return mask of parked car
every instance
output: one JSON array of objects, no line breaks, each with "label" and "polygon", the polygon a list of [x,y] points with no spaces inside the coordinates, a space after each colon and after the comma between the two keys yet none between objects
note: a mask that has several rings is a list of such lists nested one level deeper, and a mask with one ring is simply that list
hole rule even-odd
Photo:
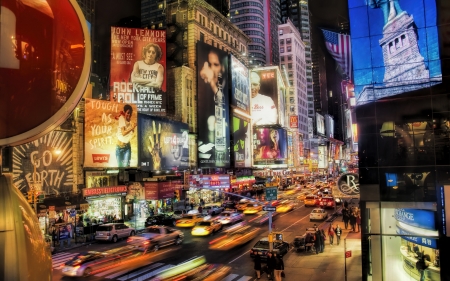
[{"label": "parked car", "polygon": [[174,226],[175,224],[176,219],[172,216],[163,214],[158,215],[152,216],[147,218],[145,222],[145,227],[156,225]]},{"label": "parked car", "polygon": [[214,216],[215,215],[219,214],[224,211],[224,207],[215,205],[211,205],[203,207],[203,213],[206,214]]},{"label": "parked car", "polygon": [[327,219],[328,215],[328,213],[323,209],[320,208],[316,208],[312,210],[310,214],[310,221],[317,220],[323,220]]},{"label": "parked car", "polygon": [[184,236],[182,231],[165,226],[148,226],[144,231],[144,232],[132,237],[127,240],[127,243],[131,245],[138,246],[142,250],[151,250],[156,251],[163,247],[174,244],[179,245],[183,242]]},{"label": "parked car", "polygon": [[197,222],[196,224],[191,231],[192,236],[204,236],[213,234],[221,230],[223,226],[221,223],[215,220],[207,220],[209,221],[205,221]]},{"label": "parked car", "polygon": [[[256,243],[250,251],[250,255],[253,259],[258,252],[261,257],[261,259],[266,259],[267,257],[267,253],[269,250],[269,242],[267,237],[264,237]],[[277,254],[277,255],[284,256],[289,250],[289,243],[285,242],[286,241],[283,241],[279,242],[273,242],[273,252]]]},{"label": "parked car", "polygon": [[105,224],[98,226],[98,227],[95,234],[95,240],[104,241],[111,241],[115,243],[116,242],[120,239],[123,238],[127,238],[130,236],[134,236],[136,232],[134,228],[129,227],[123,223],[107,223],[109,224]]}]

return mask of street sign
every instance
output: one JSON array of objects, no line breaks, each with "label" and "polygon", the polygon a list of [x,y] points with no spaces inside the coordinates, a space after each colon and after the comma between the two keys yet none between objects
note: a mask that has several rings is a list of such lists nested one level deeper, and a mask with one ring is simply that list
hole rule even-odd
[{"label": "street sign", "polygon": [[264,209],[262,210],[270,212],[275,212],[276,211],[276,207],[266,206],[262,208]]},{"label": "street sign", "polygon": [[267,201],[276,200],[277,200],[277,188],[266,188],[265,191],[266,191],[265,193],[265,197]]},{"label": "street sign", "polygon": [[352,254],[351,250],[347,251],[345,253],[345,258],[349,258],[353,255]]}]

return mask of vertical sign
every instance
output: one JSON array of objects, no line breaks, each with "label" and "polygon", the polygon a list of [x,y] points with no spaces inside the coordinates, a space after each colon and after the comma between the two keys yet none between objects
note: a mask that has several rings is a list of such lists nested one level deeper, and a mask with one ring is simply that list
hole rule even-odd
[{"label": "vertical sign", "polygon": [[230,55],[231,71],[231,105],[236,107],[248,113],[250,108],[250,93],[249,72],[247,67],[243,64],[235,57],[232,55]]},{"label": "vertical sign", "polygon": [[252,160],[251,155],[251,129],[250,122],[240,117],[233,115],[232,125],[233,139],[233,145],[232,149],[233,153],[234,166],[237,168],[247,167],[251,167]]}]

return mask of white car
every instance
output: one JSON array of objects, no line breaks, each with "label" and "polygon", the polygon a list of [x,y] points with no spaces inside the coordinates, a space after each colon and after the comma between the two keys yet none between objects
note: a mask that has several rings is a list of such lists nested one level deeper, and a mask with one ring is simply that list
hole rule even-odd
[{"label": "white car", "polygon": [[123,238],[127,238],[130,236],[134,236],[136,232],[134,228],[129,227],[123,223],[109,223],[107,224],[99,225],[95,233],[95,240],[104,241],[111,241],[115,243],[120,239]]},{"label": "white car", "polygon": [[328,214],[324,209],[318,208],[316,208],[312,210],[310,214],[310,221],[317,220],[326,220],[328,216]]},{"label": "white car", "polygon": [[217,217],[217,221],[218,221],[223,225],[235,223],[243,220],[244,218],[244,217],[241,213],[228,211],[223,211],[219,217]]}]

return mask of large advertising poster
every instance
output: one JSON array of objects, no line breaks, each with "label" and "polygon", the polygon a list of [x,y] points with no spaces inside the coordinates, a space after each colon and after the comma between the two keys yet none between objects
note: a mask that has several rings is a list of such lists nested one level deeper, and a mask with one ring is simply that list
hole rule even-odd
[{"label": "large advertising poster", "polygon": [[438,35],[436,5],[435,0],[422,0],[418,1],[396,0],[392,1],[378,0],[348,0],[349,10],[355,83],[355,92],[357,100],[357,105],[363,104],[383,98],[431,86],[441,82],[442,76],[439,52],[439,40]]},{"label": "large advertising poster", "polygon": [[197,52],[198,106],[198,166],[202,168],[211,167],[230,167],[230,162],[229,105],[228,76],[228,54],[225,52],[202,42],[197,42]]},{"label": "large advertising poster", "polygon": [[285,130],[281,128],[257,128],[253,130],[253,149],[254,165],[270,165],[287,164],[287,135]]},{"label": "large advertising poster", "polygon": [[327,147],[325,146],[319,146],[318,149],[318,168],[323,169],[327,168],[328,166],[327,149]]},{"label": "large advertising poster", "polygon": [[279,108],[279,101],[278,76],[277,69],[273,68],[267,69],[262,68],[260,69],[255,69],[250,73],[251,91],[251,114],[253,126],[269,125],[280,124],[279,115],[284,115],[278,112]]},{"label": "large advertising poster", "polygon": [[252,163],[251,152],[251,129],[250,122],[243,118],[235,115],[233,115],[232,123],[233,149],[232,148],[233,153],[234,167],[238,168],[247,167],[251,167]]},{"label": "large advertising poster", "polygon": [[346,129],[346,139],[352,138],[352,119],[351,112],[348,108],[346,111],[345,109],[345,113]]},{"label": "large advertising poster", "polygon": [[326,136],[329,138],[334,138],[334,122],[333,117],[329,115],[325,115],[325,126]]},{"label": "large advertising poster", "polygon": [[188,137],[189,125],[181,122],[172,121],[159,117],[139,114],[138,118],[139,130],[139,162],[141,167],[152,171],[167,170],[183,170],[189,167],[189,135]]},{"label": "large advertising poster", "polygon": [[99,167],[103,168],[110,167],[137,167],[138,162],[137,129],[137,109],[135,104],[121,103],[85,98],[85,121],[84,125],[85,131],[85,150],[84,167]]},{"label": "large advertising poster", "polygon": [[325,135],[325,125],[324,116],[323,116],[318,113],[316,113],[316,128],[317,134],[321,135]]},{"label": "large advertising poster", "polygon": [[136,104],[139,112],[151,115],[166,115],[166,101],[167,97],[166,90],[166,31],[162,30],[116,27],[111,27],[111,54],[110,83],[109,100],[124,103],[131,103]]},{"label": "large advertising poster", "polygon": [[48,134],[32,142],[14,147],[13,152],[13,180],[16,187],[22,192],[28,192],[33,184],[33,176],[36,181],[42,183],[37,187],[46,194],[73,193],[73,156],[72,133],[68,132],[53,131]]},{"label": "large advertising poster", "polygon": [[243,64],[235,57],[232,55],[230,55],[230,66],[232,79],[231,82],[231,105],[236,107],[248,113],[250,109],[250,92],[249,71],[247,67]]}]

